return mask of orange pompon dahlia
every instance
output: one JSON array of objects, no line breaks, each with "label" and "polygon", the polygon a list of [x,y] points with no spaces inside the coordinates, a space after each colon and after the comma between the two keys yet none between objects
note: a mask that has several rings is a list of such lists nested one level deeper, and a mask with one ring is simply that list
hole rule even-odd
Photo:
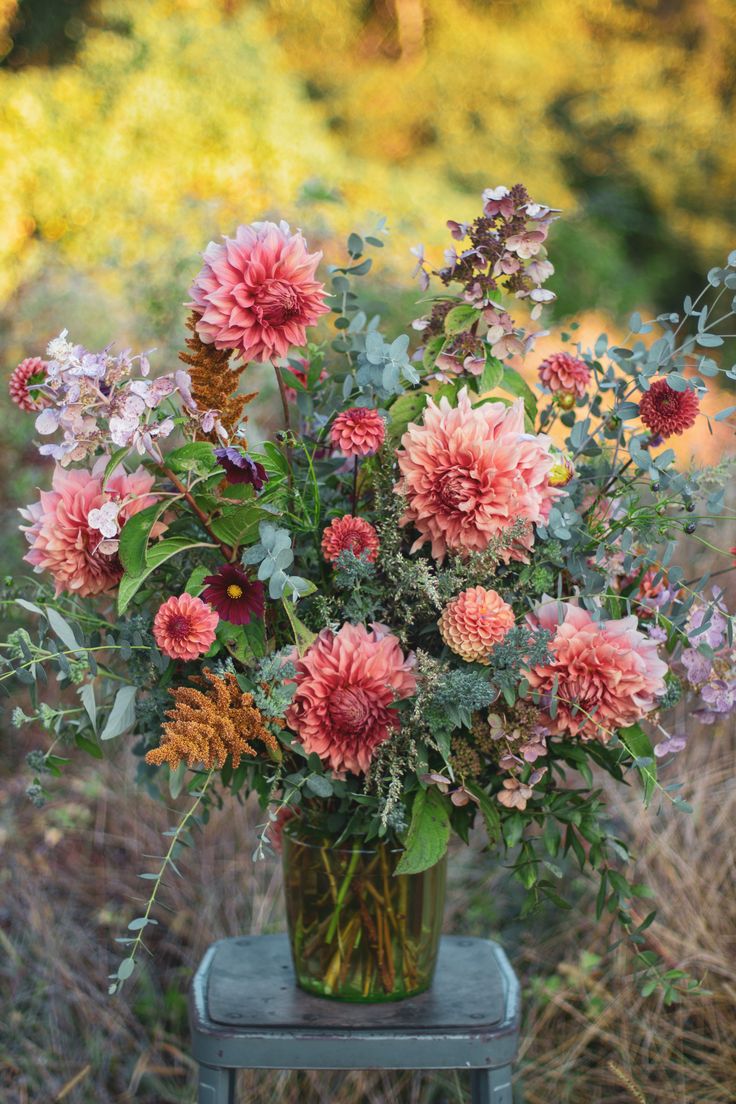
[{"label": "orange pompon dahlia", "polygon": [[369,522],[362,518],[349,515],[334,519],[324,531],[321,547],[325,560],[333,563],[343,551],[349,551],[359,558],[364,552],[368,562],[375,562],[379,549],[379,540],[375,529]]},{"label": "orange pompon dahlia", "polygon": [[401,477],[393,490],[406,498],[407,507],[400,524],[412,524],[419,534],[411,549],[412,553],[429,540],[433,557],[441,562],[449,550],[464,556],[486,550],[493,539],[520,520],[528,523],[526,536],[503,556],[524,561],[533,541],[532,524],[547,522],[553,502],[566,492],[551,486],[549,476],[554,464],[548,437],[526,433],[522,399],[508,407],[495,401],[473,407],[466,388],[459,392],[456,408],[444,396],[438,404],[429,399],[420,424],[410,424],[397,453]]},{"label": "orange pompon dahlia", "polygon": [[207,688],[202,690],[191,687],[177,687],[171,691],[175,705],[165,714],[169,718],[162,726],[164,734],[160,746],[149,751],[145,758],[149,764],[160,765],[167,762],[173,770],[185,761],[191,769],[201,764],[207,770],[222,767],[229,756],[235,769],[243,756],[254,757],[258,754],[252,743],[258,741],[264,745],[273,759],[279,759],[279,747],[276,738],[268,728],[261,713],[253,704],[252,696],[241,691],[234,674],[228,673],[221,678],[205,668],[204,679],[194,677],[191,681]]},{"label": "orange pompon dahlia", "polygon": [[337,415],[330,430],[330,441],[334,448],[338,449],[346,456],[350,457],[354,456],[361,457],[375,454],[384,442],[386,433],[385,422],[377,410],[363,407],[354,407]]},{"label": "orange pompon dahlia", "polygon": [[502,600],[496,591],[478,585],[467,589],[447,604],[442,613],[438,623],[441,636],[448,647],[466,661],[488,665],[490,653],[495,645],[501,642],[514,624],[515,619],[512,608]]},{"label": "orange pompon dahlia", "polygon": [[219,619],[218,614],[207,604],[200,599],[185,592],[181,595],[171,597],[158,608],[153,625],[153,635],[161,651],[170,658],[187,661],[205,654],[215,640],[215,632]]},{"label": "orange pompon dahlia", "polygon": [[399,640],[380,624],[374,624],[370,630],[365,625],[345,623],[336,634],[328,629],[322,631],[303,657],[296,661],[296,692],[286,715],[286,723],[294,730],[307,754],[316,753],[335,771],[366,772],[377,747],[389,738],[400,724],[393,705],[397,700],[411,696],[416,691],[415,656],[404,656]]}]

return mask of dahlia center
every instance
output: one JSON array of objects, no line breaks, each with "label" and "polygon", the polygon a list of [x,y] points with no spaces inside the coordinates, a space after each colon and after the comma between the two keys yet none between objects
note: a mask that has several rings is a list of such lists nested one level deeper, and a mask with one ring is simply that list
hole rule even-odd
[{"label": "dahlia center", "polygon": [[262,321],[272,326],[282,326],[292,319],[301,314],[301,301],[298,293],[294,287],[286,281],[278,280],[273,280],[266,284],[259,295],[258,312]]},{"label": "dahlia center", "polygon": [[226,592],[228,597],[232,599],[240,599],[243,595],[243,588],[239,585],[235,583],[231,583],[227,588]]},{"label": "dahlia center", "polygon": [[168,635],[177,641],[186,639],[190,636],[191,629],[190,618],[180,614],[171,619],[167,627]]},{"label": "dahlia center", "polygon": [[436,498],[443,507],[450,510],[455,510],[468,501],[469,496],[466,481],[458,475],[450,474],[439,478],[436,489]]},{"label": "dahlia center", "polygon": [[338,689],[332,696],[328,706],[328,714],[334,727],[352,735],[362,734],[370,725],[372,714],[370,699],[367,693],[361,687]]}]

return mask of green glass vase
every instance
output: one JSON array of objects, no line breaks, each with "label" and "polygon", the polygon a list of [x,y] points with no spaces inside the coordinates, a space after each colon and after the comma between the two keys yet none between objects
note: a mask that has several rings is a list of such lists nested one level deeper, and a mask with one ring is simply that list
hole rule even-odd
[{"label": "green glass vase", "polygon": [[351,1002],[381,1002],[402,1000],[429,989],[435,968],[444,910],[446,859],[420,874],[394,875],[401,849],[381,842],[365,847],[358,841],[334,848],[329,838],[306,830],[297,818],[284,826],[282,852],[287,919],[293,960],[298,986],[314,995]]}]

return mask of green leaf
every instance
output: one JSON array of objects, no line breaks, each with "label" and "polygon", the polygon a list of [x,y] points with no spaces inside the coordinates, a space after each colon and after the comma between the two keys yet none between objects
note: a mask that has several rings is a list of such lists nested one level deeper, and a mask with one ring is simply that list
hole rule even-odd
[{"label": "green leaf", "polygon": [[96,723],[97,713],[94,689],[93,683],[89,682],[83,685],[78,692],[83,705],[90,719],[94,731],[96,732],[97,728]]},{"label": "green leaf", "polygon": [[135,710],[134,705],[137,689],[133,686],[123,686],[118,690],[110,713],[100,736],[101,741],[108,740],[120,735],[130,728],[135,722]]},{"label": "green leaf", "polygon": [[450,822],[447,804],[437,789],[433,788],[418,790],[413,803],[411,820],[405,843],[405,850],[395,870],[395,875],[419,873],[435,865],[444,855],[447,849],[450,831]]},{"label": "green leaf", "polygon": [[118,968],[117,975],[119,980],[123,981],[131,976],[135,967],[135,958],[127,958],[121,962]]},{"label": "green leaf", "polygon": [[389,409],[390,419],[390,437],[394,440],[399,440],[406,430],[409,424],[419,419],[426,405],[428,395],[424,392],[416,391],[412,392],[405,392],[396,399]]},{"label": "green leaf", "polygon": [[648,805],[655,790],[657,778],[657,771],[651,741],[638,723],[620,731],[620,737],[623,744],[635,760],[644,788],[644,803]]},{"label": "green leaf", "polygon": [[527,415],[533,423],[537,416],[537,400],[534,394],[519,372],[508,365],[504,365],[502,379],[499,384],[501,389],[517,397],[523,399]]},{"label": "green leaf", "polygon": [[110,477],[118,466],[129,452],[129,446],[123,446],[114,452],[107,464],[103,475],[102,488],[104,490]]},{"label": "green leaf", "polygon": [[174,537],[159,542],[149,550],[143,572],[136,576],[132,577],[126,573],[121,579],[118,590],[117,608],[119,615],[123,613],[138,590],[148,576],[158,567],[167,560],[182,551],[193,548],[210,548],[215,547],[209,542],[193,542],[189,539],[184,537]]},{"label": "green leaf", "polygon": [[93,757],[97,759],[103,759],[103,754],[102,750],[97,743],[78,733],[75,736],[75,743],[78,748],[85,751]]},{"label": "green leaf", "polygon": [[445,343],[445,339],[443,335],[436,335],[428,340],[424,348],[423,357],[423,367],[429,372],[434,368],[437,359]]},{"label": "green leaf", "polygon": [[198,596],[204,587],[204,578],[211,574],[213,570],[205,565],[199,565],[191,573],[184,588],[185,592],[193,596]]},{"label": "green leaf", "polygon": [[333,792],[333,786],[329,779],[323,775],[317,774],[308,775],[304,787],[317,796],[324,799],[331,797]]},{"label": "green leaf", "polygon": [[161,514],[167,506],[169,500],[162,500],[149,506],[130,517],[125,523],[120,534],[119,557],[127,574],[134,577],[144,573],[146,566],[146,551],[151,530]]},{"label": "green leaf", "polygon": [[449,311],[445,318],[444,326],[446,335],[454,335],[469,330],[474,323],[481,317],[481,312],[476,308],[468,304],[460,304]]},{"label": "green leaf", "polygon": [[194,472],[199,475],[206,475],[219,464],[214,454],[212,445],[205,442],[192,442],[174,450],[165,456],[166,466],[175,472]]},{"label": "green leaf", "polygon": [[71,626],[61,614],[53,608],[47,607],[45,611],[48,622],[52,630],[55,634],[65,645],[70,650],[79,650],[79,643]]},{"label": "green leaf", "polygon": [[187,768],[186,762],[182,761],[174,769],[170,769],[169,774],[168,785],[170,796],[175,800],[180,794],[183,788],[186,776]]},{"label": "green leaf", "polygon": [[293,603],[288,597],[283,597],[282,602],[293,631],[296,645],[299,656],[303,656],[307,650],[316,639],[316,634],[309,630],[298,617],[295,612]]},{"label": "green leaf", "polygon": [[492,390],[500,384],[504,376],[504,365],[499,359],[486,352],[486,364],[479,381],[479,392],[482,393]]},{"label": "green leaf", "polygon": [[259,524],[264,518],[272,516],[261,508],[251,504],[232,506],[225,506],[219,517],[210,519],[210,528],[217,538],[234,547],[251,543],[257,537]]},{"label": "green leaf", "polygon": [[478,799],[479,807],[484,820],[489,843],[494,844],[499,838],[501,828],[499,810],[493,799],[477,783],[466,781],[464,784],[466,789]]}]

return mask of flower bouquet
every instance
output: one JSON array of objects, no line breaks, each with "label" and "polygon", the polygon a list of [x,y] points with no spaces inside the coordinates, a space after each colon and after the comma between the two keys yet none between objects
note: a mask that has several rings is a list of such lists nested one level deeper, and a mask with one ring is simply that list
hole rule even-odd
[{"label": "flower bouquet", "polygon": [[[317,275],[320,259],[286,223],[257,222],[208,247],[189,293],[188,339],[177,370],[155,374],[148,354],[87,351],[63,333],[11,374],[10,396],[34,417],[41,453],[55,462],[50,488],[22,512],[35,577],[12,583],[4,600],[30,615],[2,648],[3,679],[17,679],[27,693],[13,720],[48,732],[47,746],[28,755],[31,799],[42,803],[54,776],[122,741],[138,758],[139,781],[186,803],[159,868],[149,874],[152,896],[121,939],[126,954],[110,979],[113,993],[131,974],[149,933],[162,879],[211,809],[254,792],[264,811],[253,855],[283,850],[288,917],[297,982],[314,993],[354,1000],[398,1000],[430,985],[440,929],[448,842],[479,829],[525,891],[524,913],[546,901],[565,909],[561,862],[598,873],[597,913],[609,913],[632,939],[644,992],[661,986],[670,1001],[697,983],[659,961],[646,935],[655,915],[638,910],[647,889],[626,880],[627,848],[607,816],[600,772],[687,811],[676,782],[660,782],[659,771],[684,745],[686,733],[668,728],[667,713],[685,691],[696,698],[692,723],[710,723],[736,704],[733,622],[720,589],[682,569],[681,539],[717,548],[704,534],[722,512],[730,468],[678,471],[668,439],[710,422],[700,405],[710,377],[736,375],[718,362],[724,318],[705,296],[651,322],[632,316],[630,337],[614,345],[603,334],[591,348],[563,333],[559,350],[526,371],[554,271],[544,244],[558,214],[517,187],[487,189],[474,222],[447,222],[453,244],[437,269],[415,249],[423,299],[412,332],[389,336],[361,307],[359,286],[382,242],[383,225],[370,236],[349,235],[346,258]],[[268,440],[247,441],[248,369],[267,365],[281,428]],[[736,252],[707,278],[716,303],[736,285]]]}]

